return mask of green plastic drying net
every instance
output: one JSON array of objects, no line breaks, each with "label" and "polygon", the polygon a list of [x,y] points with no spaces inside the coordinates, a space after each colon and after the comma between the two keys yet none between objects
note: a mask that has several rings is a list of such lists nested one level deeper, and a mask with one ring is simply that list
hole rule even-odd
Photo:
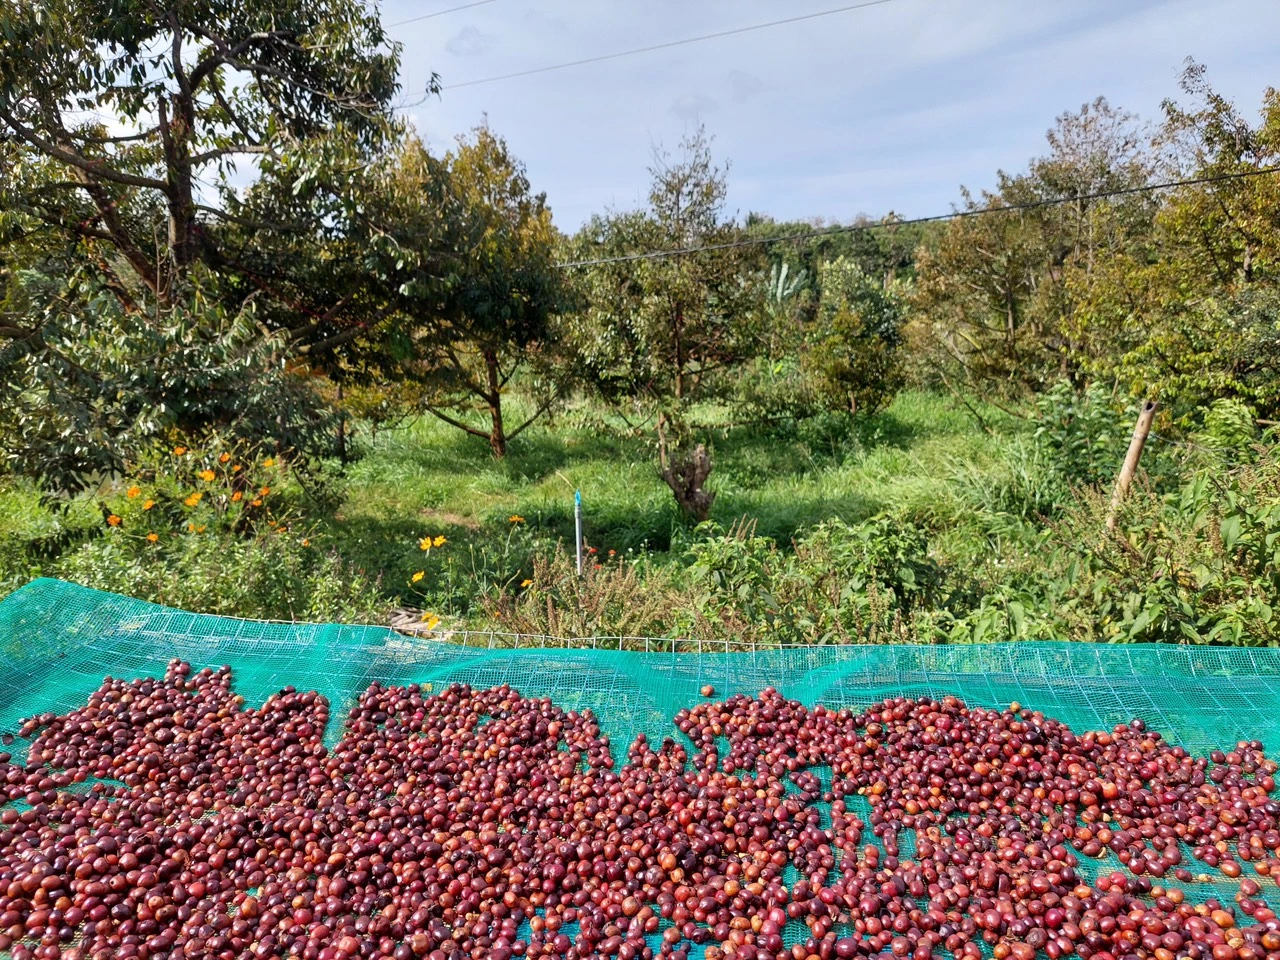
[{"label": "green plastic drying net", "polygon": [[[196,668],[231,666],[235,690],[254,706],[285,686],[321,692],[333,705],[326,743],[337,743],[347,709],[370,683],[442,685],[457,681],[482,689],[508,683],[526,696],[548,696],[564,709],[593,710],[618,759],[641,731],[655,742],[673,731],[672,716],[702,700],[700,689],[709,683],[718,699],[739,692],[754,696],[769,685],[804,704],[859,709],[890,696],[959,696],[970,704],[1001,708],[1014,701],[1064,721],[1076,730],[1108,729],[1137,717],[1170,740],[1200,754],[1244,740],[1261,740],[1273,755],[1280,749],[1280,650],[1156,645],[1113,646],[1048,642],[945,646],[837,646],[762,648],[730,652],[665,641],[650,642],[650,652],[610,649],[604,640],[523,647],[517,639],[471,633],[452,643],[409,637],[382,627],[257,622],[188,613],[43,578],[0,601],[0,732],[15,732],[23,717],[48,711],[63,713],[83,703],[107,675],[126,679],[163,675],[167,663],[177,656]],[[1182,885],[1193,898],[1231,897],[1238,887],[1223,877],[1218,883]],[[1095,871],[1119,866],[1104,860],[1092,866]]]},{"label": "green plastic drying net", "polygon": [[959,696],[974,705],[1004,706],[1015,700],[1066,722],[1076,730],[1105,729],[1137,717],[1197,754],[1244,739],[1259,739],[1274,751],[1280,748],[1280,650],[1156,645],[1115,646],[1040,642],[951,646],[833,646],[766,648],[730,653],[655,640],[652,652],[629,652],[578,644],[559,648],[489,649],[487,634],[467,635],[468,645],[413,638],[376,626],[267,623],[187,613],[54,580],[40,578],[0,601],[0,731],[15,729],[21,717],[44,711],[62,712],[83,703],[107,675],[124,678],[162,675],[169,659],[180,657],[196,667],[230,665],[237,691],[253,705],[287,685],[324,693],[334,707],[329,743],[340,737],[339,721],[356,695],[375,680],[385,684],[465,682],[482,688],[508,682],[526,696],[548,696],[567,709],[591,708],[619,750],[638,734],[664,735],[675,712],[699,701],[702,685],[713,684],[718,698],[735,693],[757,694],[769,684],[805,704],[858,708],[890,696]]}]

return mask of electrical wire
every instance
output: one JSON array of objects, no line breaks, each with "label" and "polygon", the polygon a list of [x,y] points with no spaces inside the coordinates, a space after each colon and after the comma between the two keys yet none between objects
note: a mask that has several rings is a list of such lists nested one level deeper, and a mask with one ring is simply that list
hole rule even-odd
[{"label": "electrical wire", "polygon": [[497,0],[475,0],[472,2],[409,18],[383,25],[388,29],[422,21],[495,2]]},{"label": "electrical wire", "polygon": [[1280,165],[1234,173],[1163,182],[1127,188],[1061,197],[995,207],[959,211],[878,223],[845,225],[773,237],[748,238],[718,244],[649,251],[610,257],[563,262],[556,265],[564,269],[646,260],[655,260],[687,255],[819,238],[832,235],[863,232],[879,229],[964,219],[991,214],[1017,212],[1088,200],[1102,199],[1173,188],[1235,180],[1280,172]]},{"label": "electrical wire", "polygon": [[[441,86],[445,90],[453,90],[511,79],[524,77],[671,48],[818,18],[889,3],[894,0],[865,0],[862,2],[767,22],[710,33],[582,59]],[[480,0],[487,3],[492,0]]]}]

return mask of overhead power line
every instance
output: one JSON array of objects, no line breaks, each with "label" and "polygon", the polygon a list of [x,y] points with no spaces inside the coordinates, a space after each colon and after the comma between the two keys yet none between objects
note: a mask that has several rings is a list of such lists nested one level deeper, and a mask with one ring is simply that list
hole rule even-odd
[{"label": "overhead power line", "polygon": [[476,0],[468,3],[390,23],[384,26],[388,29],[426,20],[452,13],[496,2],[496,0]]},{"label": "overhead power line", "polygon": [[701,253],[819,238],[832,235],[862,232],[885,228],[963,219],[992,214],[1024,211],[1086,200],[1102,199],[1179,187],[1213,183],[1246,178],[1280,172],[1280,165],[1235,173],[1162,182],[1134,187],[1060,197],[996,207],[958,211],[879,223],[845,225],[773,237],[750,238],[717,244],[650,251],[602,258],[573,261],[556,264],[561,268],[583,267],[644,260],[656,260]]},{"label": "overhead power line", "polygon": [[767,22],[710,33],[556,64],[446,85],[442,89],[453,90],[544,73],[666,49],[828,16],[889,3],[894,0],[866,0],[862,2]]}]

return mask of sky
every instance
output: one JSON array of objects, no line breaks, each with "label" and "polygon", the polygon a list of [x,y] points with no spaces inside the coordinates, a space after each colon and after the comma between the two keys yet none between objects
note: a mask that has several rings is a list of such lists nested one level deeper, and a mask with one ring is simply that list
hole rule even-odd
[{"label": "sky", "polygon": [[403,46],[404,100],[417,100],[433,70],[445,87],[439,96],[405,110],[422,137],[439,150],[485,120],[525,163],[533,189],[546,193],[558,227],[572,232],[594,213],[643,206],[654,147],[675,147],[683,136],[704,123],[718,161],[730,161],[728,213],[845,222],[861,214],[913,217],[947,212],[958,199],[961,184],[977,190],[993,185],[997,169],[1016,171],[1045,151],[1044,135],[1056,116],[1101,96],[1147,120],[1159,120],[1162,100],[1179,96],[1178,79],[1188,56],[1206,65],[1209,81],[1253,120],[1267,85],[1280,86],[1280,2],[1269,0],[902,0],[648,53],[514,79],[449,89],[455,84],[846,6],[837,0],[498,0],[451,12],[467,0],[382,0],[383,24],[438,14],[388,29]]}]

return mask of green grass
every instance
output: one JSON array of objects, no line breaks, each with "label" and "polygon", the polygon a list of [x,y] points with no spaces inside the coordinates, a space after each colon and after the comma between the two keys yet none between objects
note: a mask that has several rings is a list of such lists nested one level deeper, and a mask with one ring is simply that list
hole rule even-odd
[{"label": "green grass", "polygon": [[[586,539],[601,550],[667,552],[690,530],[657,472],[652,432],[631,429],[588,405],[564,412],[529,429],[512,443],[507,458],[495,461],[485,443],[427,416],[365,440],[365,457],[348,468],[348,499],[325,525],[324,536],[349,559],[393,583],[403,583],[420,562],[415,544],[421,535],[443,533],[456,545],[501,535],[512,515],[524,516],[532,535],[573,541],[573,490],[582,490]],[[853,522],[894,507],[922,518],[950,518],[958,508],[953,493],[957,462],[979,472],[997,468],[1008,436],[984,434],[970,414],[946,396],[906,391],[882,414],[858,425],[841,418],[773,428],[745,427],[712,430],[709,435],[715,467],[709,486],[718,493],[711,517],[725,526],[742,517],[755,521],[758,532],[786,544],[797,531],[833,516]],[[1017,424],[991,409],[982,414],[1010,434]]]},{"label": "green grass", "polygon": [[[573,491],[582,490],[587,541],[601,552],[643,554],[650,565],[681,563],[693,533],[658,474],[652,425],[634,427],[585,402],[538,423],[511,442],[507,458],[495,461],[486,443],[426,416],[397,428],[359,437],[363,456],[345,469],[342,506],[327,511],[308,501],[299,489],[282,493],[307,514],[315,549],[336,556],[361,590],[376,589],[384,606],[405,602],[462,614],[485,584],[506,582],[526,567],[531,544],[573,540]],[[981,413],[1000,430],[994,437],[980,430],[971,414],[946,396],[906,391],[881,415],[856,423],[841,415],[771,426],[726,426],[727,411],[698,410],[702,422],[722,425],[704,431],[715,465],[709,486],[718,493],[711,518],[726,527],[743,518],[755,523],[757,532],[787,546],[796,534],[830,517],[855,522],[892,508],[942,532],[952,527],[964,512],[963,483],[998,482],[1007,448],[1022,424],[988,408]],[[0,485],[0,585],[15,586],[38,574],[83,577],[109,558],[95,497],[81,497],[63,514],[42,505],[31,487]],[[420,536],[446,535],[450,546],[427,560],[417,546]],[[134,575],[122,562],[118,572],[105,571],[94,585],[127,587]],[[409,583],[414,571],[425,568],[436,593],[424,598]],[[259,610],[250,603],[245,615],[279,614],[280,588]],[[213,586],[188,595],[203,608],[212,605]],[[957,549],[975,549],[965,537],[956,537]],[[514,528],[509,517],[522,516],[526,523]]]}]

